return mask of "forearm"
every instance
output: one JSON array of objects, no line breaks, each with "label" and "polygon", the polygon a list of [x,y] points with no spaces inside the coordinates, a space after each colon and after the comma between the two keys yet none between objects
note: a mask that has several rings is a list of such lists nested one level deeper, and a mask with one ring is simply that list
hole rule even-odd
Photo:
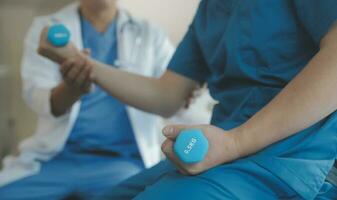
[{"label": "forearm", "polygon": [[50,101],[52,114],[56,117],[58,117],[64,115],[80,97],[82,95],[79,93],[75,92],[68,87],[64,82],[62,82],[56,87],[52,90],[51,95]]},{"label": "forearm", "polygon": [[[88,59],[93,69],[93,81],[99,85],[110,94],[125,103],[142,110],[168,117],[175,113],[179,108],[183,106],[193,90],[197,87],[197,83],[174,73],[168,73],[159,79],[145,77],[115,69],[112,68],[94,60]],[[64,63],[64,61],[74,58],[78,60],[81,59],[87,59],[86,55],[78,50],[71,42],[66,47],[58,48],[54,47],[47,41],[46,37],[48,29],[46,27],[42,33],[38,52],[41,55],[60,64]],[[64,112],[64,108],[68,107],[76,99],[70,99],[72,100],[63,104],[68,106],[61,106],[61,111]]]},{"label": "forearm", "polygon": [[242,157],[256,152],[272,144],[288,137],[312,125],[326,117],[337,109],[337,80],[336,76],[337,72],[337,58],[335,52],[337,52],[337,45],[331,44],[326,44],[304,69],[300,74],[296,77],[266,106],[246,123],[234,130],[238,134],[236,135]]},{"label": "forearm", "polygon": [[188,97],[188,94],[193,90],[193,86],[183,87],[184,83],[180,83],[179,80],[171,80],[165,76],[158,78],[147,77],[113,68],[92,60],[91,62],[93,67],[93,81],[99,85],[111,95],[123,102],[139,109],[166,117],[173,115],[184,103]]}]

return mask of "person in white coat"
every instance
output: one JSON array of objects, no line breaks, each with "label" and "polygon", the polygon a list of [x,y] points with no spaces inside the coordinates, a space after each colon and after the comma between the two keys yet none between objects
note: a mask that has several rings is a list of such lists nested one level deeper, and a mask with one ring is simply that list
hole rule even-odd
[{"label": "person in white coat", "polygon": [[[79,71],[59,71],[59,65],[44,58],[36,52],[39,42],[39,34],[45,26],[56,22],[64,24],[71,32],[71,41],[78,49],[82,49],[94,59],[114,67],[146,76],[159,77],[164,71],[174,51],[173,46],[165,33],[147,22],[135,19],[122,9],[118,9],[116,0],[82,0],[71,5],[54,14],[36,18],[28,33],[25,43],[24,55],[22,63],[22,76],[24,87],[23,95],[26,102],[38,115],[38,128],[34,135],[20,144],[20,153],[17,157],[9,156],[4,161],[4,167],[0,174],[0,199],[4,200],[9,199],[63,199],[75,194],[79,194],[84,197],[90,199],[100,194],[105,190],[136,173],[159,162],[161,157],[158,126],[161,120],[156,116],[125,105],[116,99],[110,96],[101,88],[93,85],[85,68]],[[205,114],[202,119],[208,120],[209,116]],[[199,106],[198,112],[203,112]],[[202,123],[203,120],[195,123]]]}]

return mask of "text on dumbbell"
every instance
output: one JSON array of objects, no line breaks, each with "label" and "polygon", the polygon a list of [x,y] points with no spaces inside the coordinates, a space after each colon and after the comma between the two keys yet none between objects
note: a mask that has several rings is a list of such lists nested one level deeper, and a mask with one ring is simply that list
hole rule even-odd
[{"label": "text on dumbbell", "polygon": [[197,140],[198,139],[192,138],[191,139],[191,140],[188,145],[187,145],[185,150],[184,151],[185,154],[189,154],[191,150],[192,150],[194,145],[196,144]]}]

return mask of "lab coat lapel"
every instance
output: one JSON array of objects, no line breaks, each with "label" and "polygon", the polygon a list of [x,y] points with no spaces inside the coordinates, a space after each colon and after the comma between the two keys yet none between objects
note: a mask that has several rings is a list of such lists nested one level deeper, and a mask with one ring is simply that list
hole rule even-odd
[{"label": "lab coat lapel", "polygon": [[[142,35],[142,27],[140,27],[138,23],[134,22],[132,18],[128,13],[128,12],[122,9],[119,9],[118,22],[117,20],[118,53],[118,59],[115,64],[121,69],[123,70],[142,75],[151,76],[146,72],[154,70],[147,70],[142,67],[141,66],[147,58],[143,56],[140,61],[139,52],[141,50],[140,37],[145,37]],[[151,114],[143,112],[137,109],[127,106],[127,111],[129,115],[130,121],[132,125],[139,150],[142,157],[145,165],[149,167],[156,163],[160,157],[158,146],[157,129],[156,125],[158,118]],[[147,51],[144,47],[143,51]],[[149,65],[145,67],[150,67]]]}]

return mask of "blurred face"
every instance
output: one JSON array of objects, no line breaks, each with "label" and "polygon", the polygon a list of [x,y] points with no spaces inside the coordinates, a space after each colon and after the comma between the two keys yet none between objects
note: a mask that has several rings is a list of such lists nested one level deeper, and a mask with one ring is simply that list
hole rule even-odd
[{"label": "blurred face", "polygon": [[115,7],[116,5],[117,0],[80,0],[81,6],[83,6],[87,8],[96,9],[98,9],[110,7]]}]

